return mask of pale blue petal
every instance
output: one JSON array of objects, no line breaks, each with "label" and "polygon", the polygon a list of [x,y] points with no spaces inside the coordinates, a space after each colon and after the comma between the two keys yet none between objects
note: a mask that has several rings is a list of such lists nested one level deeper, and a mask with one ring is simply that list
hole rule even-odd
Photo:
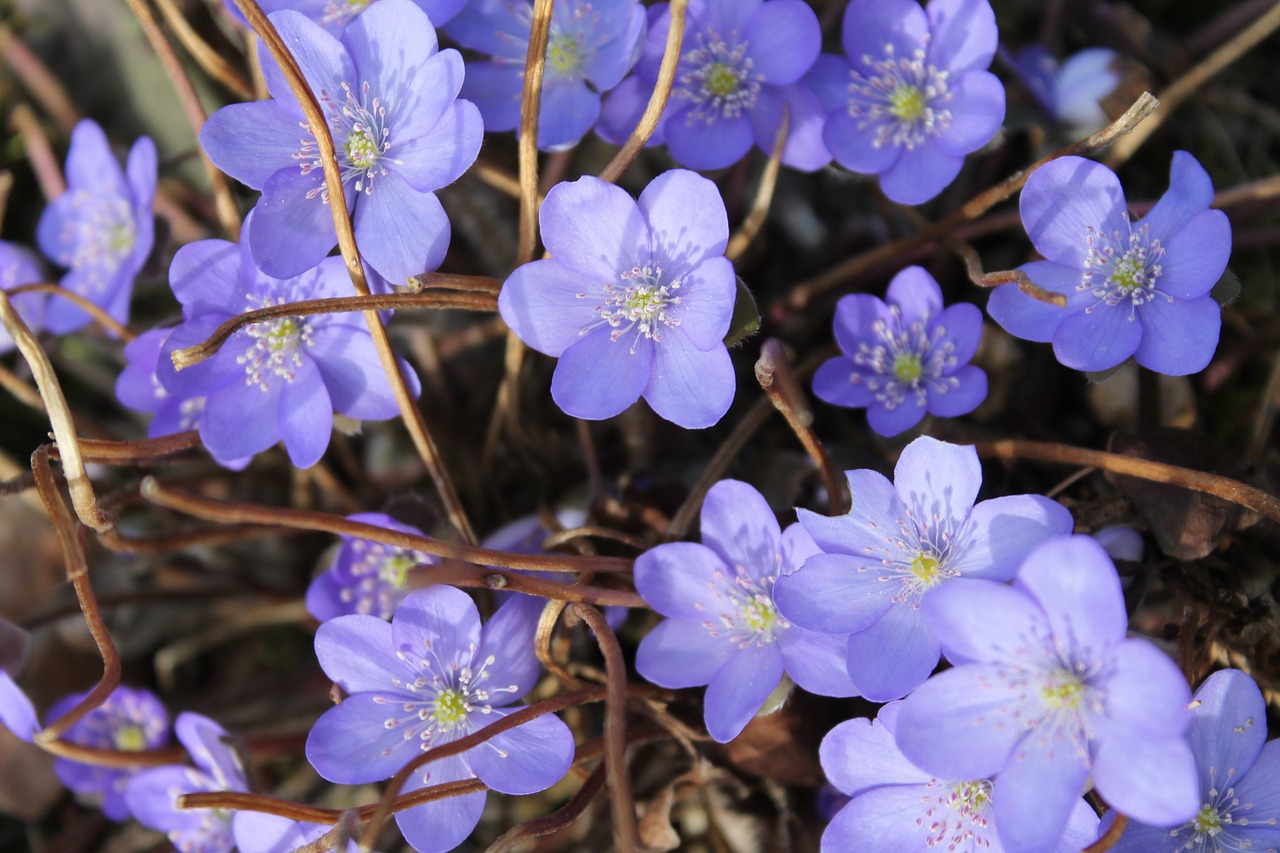
[{"label": "pale blue petal", "polygon": [[558,184],[550,190],[538,214],[544,242],[552,257],[567,268],[601,282],[616,284],[621,273],[635,266],[644,266],[650,257],[649,234],[644,217],[635,201],[623,189],[591,176],[585,176],[575,181]]},{"label": "pale blue petal", "polygon": [[1189,299],[1207,295],[1224,272],[1230,255],[1232,234],[1230,223],[1225,213],[1218,210],[1206,210],[1192,216],[1185,227],[1164,242],[1164,254],[1160,260],[1161,274],[1156,280],[1156,290],[1181,299]]},{"label": "pale blue petal", "polygon": [[704,620],[711,619],[722,610],[724,589],[729,584],[728,575],[729,569],[720,555],[704,544],[676,542],[657,545],[637,557],[634,566],[634,581],[637,591],[654,610],[669,618]]},{"label": "pale blue petal", "polygon": [[1062,637],[1068,642],[1075,662],[1085,663],[1103,660],[1125,637],[1128,620],[1118,576],[1111,559],[1093,537],[1078,535],[1053,539],[1038,546],[1029,553],[1014,583],[1014,589],[1028,594],[1043,608],[1054,636]]},{"label": "pale blue petal", "polygon": [[1097,791],[1113,808],[1139,822],[1147,825],[1171,827],[1193,819],[1201,806],[1199,787],[1193,755],[1185,739],[1177,736],[1162,738],[1148,734],[1118,741],[1114,739],[1105,740],[1097,750],[1092,770],[1092,778]]},{"label": "pale blue petal", "polygon": [[[571,766],[574,755],[574,737],[568,727],[555,715],[544,715],[495,736],[465,754],[474,774],[493,790],[510,795],[526,795],[545,790],[563,778]],[[504,717],[514,709],[495,709],[481,719],[486,725]]]},{"label": "pale blue petal", "polygon": [[1137,351],[1145,332],[1137,312],[1128,304],[1109,306],[1100,302],[1093,311],[1079,311],[1064,318],[1053,334],[1053,347],[1055,356],[1064,366],[1083,371],[1103,371],[1119,365]]},{"label": "pale blue petal", "polygon": [[778,641],[786,672],[802,689],[817,695],[841,697],[858,696],[858,690],[849,676],[847,665],[847,639],[843,636],[817,633],[792,625],[782,633]]},{"label": "pale blue petal", "polygon": [[766,84],[785,85],[798,81],[811,67],[818,55],[821,44],[821,33],[817,17],[812,8],[801,0],[771,0],[758,6],[742,33],[744,42],[749,46],[748,54],[753,61],[753,73],[758,74]]},{"label": "pale blue petal", "polygon": [[873,702],[885,702],[901,698],[924,682],[937,666],[940,658],[940,645],[924,622],[915,602],[896,602],[876,621],[865,629],[849,636],[847,646],[849,675],[861,695]]},{"label": "pale blue petal", "polygon": [[708,627],[702,622],[689,619],[668,619],[660,623],[642,639],[636,654],[636,670],[644,679],[663,687],[678,689],[709,684],[715,675],[739,649],[726,639],[713,637]]},{"label": "pale blue petal", "polygon": [[638,207],[649,227],[655,259],[661,258],[664,268],[673,273],[692,269],[707,259],[722,257],[728,242],[729,228],[724,202],[717,187],[712,181],[687,170],[670,170],[658,176],[647,186],[638,199]]},{"label": "pale blue petal", "polygon": [[758,491],[746,483],[735,480],[722,480],[713,485],[707,494],[701,510],[700,523],[702,542],[723,560],[729,567],[744,569],[750,578],[759,580],[776,575],[781,541],[781,529],[769,505]]},{"label": "pale blue petal", "polygon": [[1033,547],[1051,537],[1071,534],[1074,522],[1070,512],[1056,501],[1037,495],[1010,495],[980,502],[971,510],[963,540],[947,567],[970,577],[1002,581],[1012,580],[1023,560]]},{"label": "pale blue petal", "polygon": [[1019,744],[994,782],[992,796],[995,824],[1006,849],[1031,853],[1056,853],[1072,815],[1085,791],[1085,783],[1089,772],[1088,759],[1077,754],[1072,744],[1058,742],[1048,736],[1049,745],[1033,734]]},{"label": "pale blue petal", "polygon": [[1068,156],[1050,162],[1032,173],[1019,199],[1022,222],[1035,248],[1048,260],[1082,271],[1089,248],[1090,227],[1110,236],[1114,231],[1127,236],[1130,224],[1125,220],[1126,202],[1118,178],[1107,166],[1080,157]]},{"label": "pale blue petal", "polygon": [[865,629],[890,608],[896,588],[880,580],[881,575],[869,561],[843,555],[819,554],[808,559],[802,567],[792,574],[779,577],[773,590],[775,605],[787,620],[803,628],[829,634],[846,634]]},{"label": "pale blue petal", "polygon": [[950,70],[954,77],[962,72],[988,68],[995,54],[998,38],[994,12],[988,0],[931,0],[926,8],[932,38],[928,47],[928,61],[940,69]]},{"label": "pale blue petal", "polygon": [[735,738],[748,724],[778,684],[783,673],[783,659],[775,643],[751,644],[737,651],[711,679],[705,697],[705,721],[708,733],[719,743],[726,743]]},{"label": "pale blue petal", "polygon": [[649,383],[655,359],[653,342],[635,332],[617,341],[612,341],[609,326],[603,326],[592,331],[569,347],[563,352],[553,374],[551,388],[552,397],[561,409],[572,416],[592,420],[601,420],[615,416],[637,401]]},{"label": "pale blue petal", "polygon": [[830,731],[822,741],[819,754],[824,771],[829,781],[847,795],[855,796],[870,789],[887,785],[925,785],[933,778],[909,762],[897,748],[893,733],[879,718],[874,722],[865,718],[854,718],[838,725]]},{"label": "pale blue petal", "polygon": [[409,678],[412,669],[395,657],[395,650],[390,624],[374,616],[356,614],[343,616],[328,620],[318,627],[315,637],[315,652],[322,670],[348,694],[363,692],[388,692],[394,689],[394,681]]},{"label": "pale blue petal", "polygon": [[902,204],[914,205],[921,204],[935,197],[955,179],[964,163],[963,155],[947,153],[933,138],[911,149],[903,149],[900,156],[894,164],[883,171],[880,176],[880,186],[885,195],[892,200]]},{"label": "pale blue petal", "polygon": [[[700,429],[713,426],[724,416],[732,402],[736,388],[732,362],[726,347],[722,344],[704,352],[699,350],[679,326],[664,330],[662,341],[654,344],[652,369],[642,395],[658,415],[686,429]],[[621,347],[625,339],[614,346]]]},{"label": "pale blue petal", "polygon": [[1214,191],[1211,179],[1199,162],[1186,151],[1174,151],[1171,167],[1169,188],[1147,215],[1134,227],[1149,226],[1151,237],[1170,244],[1174,235],[1195,216],[1208,208],[1213,203]]},{"label": "pale blue petal", "polygon": [[450,240],[450,226],[448,218],[434,193],[417,191],[395,171],[376,178],[372,191],[358,198],[354,220],[355,237],[366,262],[392,284],[404,284],[408,278],[437,269],[443,260]]},{"label": "pale blue petal", "polygon": [[1024,731],[1020,726],[1010,724],[1010,715],[1022,710],[1017,704],[1023,688],[1007,683],[1002,665],[972,664],[945,671],[930,678],[903,701],[896,725],[896,742],[906,757],[922,769],[940,778],[969,780],[989,778],[1002,768]]},{"label": "pale blue petal", "polygon": [[976,449],[971,445],[960,445],[943,442],[928,436],[922,436],[912,441],[902,452],[895,467],[894,486],[902,502],[912,513],[915,523],[922,530],[948,526],[959,530],[972,508],[982,481],[982,472]]},{"label": "pale blue petal", "polygon": [[1169,301],[1157,294],[1156,298],[1139,309],[1143,333],[1136,355],[1138,363],[1150,370],[1172,376],[1179,376],[1197,373],[1208,365],[1216,350],[1221,331],[1221,308],[1212,297]]},{"label": "pale blue petal", "polygon": [[1049,291],[1066,297],[1066,305],[1062,307],[1038,300],[1021,291],[1016,283],[999,285],[992,293],[987,306],[989,315],[1008,332],[1026,340],[1044,343],[1050,342],[1063,319],[1097,301],[1088,289],[1077,289],[1082,282],[1083,270],[1047,261],[1036,261],[1019,267],[1033,283]]},{"label": "pale blue petal", "polygon": [[455,664],[462,667],[471,665],[481,638],[480,614],[471,598],[459,589],[443,585],[435,585],[412,592],[401,604],[392,621],[392,636],[396,654],[403,655],[410,664],[443,677],[452,677],[448,670]]},{"label": "pale blue petal", "polygon": [[[988,143],[999,130],[1004,120],[1006,103],[1004,86],[995,75],[984,71],[971,71],[957,79],[953,85],[947,108],[952,115],[952,122],[935,136],[937,147],[948,154],[961,156],[974,152]],[[990,8],[986,0],[959,0],[963,2]]]}]

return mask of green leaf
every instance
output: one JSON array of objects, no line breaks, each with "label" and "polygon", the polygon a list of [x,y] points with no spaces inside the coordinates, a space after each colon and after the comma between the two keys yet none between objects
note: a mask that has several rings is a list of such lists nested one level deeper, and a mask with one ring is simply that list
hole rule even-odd
[{"label": "green leaf", "polygon": [[737,286],[735,304],[729,330],[724,339],[724,343],[731,347],[737,345],[759,330],[761,323],[761,318],[754,297],[741,277],[736,277]]}]

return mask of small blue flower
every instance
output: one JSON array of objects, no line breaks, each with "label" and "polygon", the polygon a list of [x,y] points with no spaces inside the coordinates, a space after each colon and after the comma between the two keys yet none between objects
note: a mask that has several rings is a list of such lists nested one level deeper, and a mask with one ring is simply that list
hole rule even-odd
[{"label": "small blue flower", "polygon": [[830,518],[799,508],[799,521],[821,550],[794,573],[780,578],[773,595],[783,616],[801,627],[833,634],[848,634],[848,673],[863,696],[881,702],[902,697],[926,679],[940,661],[939,641],[920,609],[937,590],[967,578],[1012,579],[1021,560],[1037,543],[1072,531],[1072,515],[1058,503],[1038,495],[1012,495],[974,503],[983,478],[975,449],[921,436],[906,447],[899,458],[892,483],[875,471],[863,469],[846,472],[853,504],[847,515]]},{"label": "small blue flower", "polygon": [[1057,121],[1071,129],[1076,135],[1084,135],[1105,125],[1108,119],[1100,104],[1119,86],[1120,76],[1113,66],[1118,56],[1114,51],[1104,48],[1090,48],[1075,53],[1061,64],[1041,45],[1031,45],[1020,51],[1010,63],[1043,108]]},{"label": "small blue flower", "polygon": [[[313,579],[305,595],[308,611],[321,622],[343,615],[365,614],[389,620],[410,591],[407,581],[407,572],[417,565],[432,565],[439,561],[431,555],[366,539],[344,535],[331,566]],[[362,513],[346,517],[350,521],[361,522],[412,535],[423,535],[419,529],[400,523],[384,513]]]},{"label": "small blue flower", "polygon": [[[127,751],[137,751],[158,748],[168,743],[169,716],[160,700],[150,691],[119,686],[102,705],[78,721],[65,732],[63,739],[72,743],[96,748]],[[54,764],[55,774],[67,788],[81,796],[100,796],[102,812],[113,821],[125,821],[131,816],[125,797],[126,786],[135,774],[135,770],[91,765],[60,757]],[[88,693],[83,692],[65,697],[52,705],[45,716],[51,722],[60,718],[79,703]]]},{"label": "small blue flower", "polygon": [[956,178],[966,155],[984,146],[1000,128],[1005,114],[1005,91],[999,80],[987,70],[995,53],[998,37],[994,13],[987,0],[931,0],[923,10],[915,0],[850,0],[843,22],[844,56],[823,55],[807,77],[828,112],[824,138],[836,161],[853,172],[879,175],[881,191],[893,201],[917,205],[934,197]]},{"label": "small blue flower", "polygon": [[[532,644],[543,602],[524,596],[504,604],[483,627],[476,606],[466,594],[452,587],[437,585],[412,592],[400,606],[390,624],[370,615],[339,616],[319,626],[314,646],[322,668],[349,696],[321,716],[307,737],[306,756],[322,777],[341,784],[364,784],[388,778],[424,751],[459,739],[519,709],[511,706],[532,689],[541,670]],[[471,750],[424,765],[407,781],[406,790],[479,777],[492,791],[520,795],[543,791],[568,771],[574,755],[574,736],[555,715],[545,715],[498,735]],[[421,853],[442,853],[462,843],[477,825],[487,796],[482,792],[426,803],[397,813],[396,820],[406,840]]]},{"label": "small blue flower", "polygon": [[[356,315],[332,314],[282,318],[248,325],[235,333],[213,357],[178,372],[169,357],[174,350],[202,343],[224,322],[245,311],[310,299],[344,296],[350,292],[350,282],[342,258],[326,258],[315,268],[285,281],[270,277],[256,267],[247,248],[259,226],[256,213],[245,220],[241,245],[219,240],[200,241],[180,248],[170,268],[170,285],[183,307],[185,321],[164,340],[156,367],[161,384],[177,403],[162,400],[158,409],[179,426],[197,425],[203,442],[215,460],[231,468],[282,440],[295,466],[305,468],[317,463],[329,444],[335,412],[360,420],[381,420],[396,416],[399,411],[365,322]],[[147,393],[142,380],[135,374],[125,383],[129,398],[144,408]],[[400,363],[412,394],[418,394],[417,379],[407,364]],[[140,373],[145,369],[144,348],[139,345]]]},{"label": "small blue flower", "polygon": [[[1116,853],[1236,853],[1240,851],[1267,853],[1280,849],[1280,739],[1266,743],[1267,727],[1266,703],[1254,679],[1239,670],[1229,669],[1213,673],[1196,692],[1190,713],[1189,740],[1199,776],[1200,809],[1193,820],[1173,828],[1152,827],[1132,820],[1112,850]],[[1113,814],[1103,823],[1102,832],[1112,824]]]},{"label": "small blue flower", "polygon": [[[478,110],[468,101],[455,100],[463,78],[462,57],[454,50],[437,51],[436,32],[423,10],[407,0],[380,0],[346,27],[340,40],[300,13],[286,10],[271,16],[330,122],[346,203],[363,257],[374,270],[395,285],[440,266],[449,242],[449,221],[433,191],[456,180],[470,165],[479,151],[483,130]],[[232,177],[263,193],[254,209],[258,225],[248,241],[256,264],[269,276],[287,279],[310,270],[326,257],[337,241],[317,144],[284,77],[265,48],[259,50],[271,100],[226,106],[209,117],[199,137],[210,159]]]},{"label": "small blue flower", "polygon": [[[658,128],[648,144],[666,143],[674,159],[683,166],[700,170],[719,169],[736,163],[755,146],[772,153],[785,111],[789,116],[788,135],[780,158],[784,164],[811,172],[829,163],[832,156],[822,141],[823,106],[803,79],[819,54],[821,34],[815,11],[800,0],[692,0],[688,5],[683,46],[671,95]],[[650,28],[635,73],[607,98],[598,132],[605,138],[619,145],[629,136],[644,110],[656,84],[670,21],[668,4],[659,3],[649,9]]]},{"label": "small blue flower", "polygon": [[[152,209],[157,180],[156,148],[148,137],[140,137],[130,150],[126,168],[123,173],[100,126],[84,119],[73,130],[66,165],[67,190],[48,204],[38,223],[37,241],[44,254],[68,270],[59,283],[104,309],[112,318],[126,324],[134,280],[152,250],[154,240]],[[44,327],[59,335],[78,329],[90,322],[90,315],[66,299],[52,299],[45,312]]]},{"label": "small blue flower", "polygon": [[[645,26],[645,9],[635,0],[559,0],[553,7],[539,112],[538,147],[551,152],[576,144],[597,122],[602,94],[617,85],[636,61]],[[464,46],[493,57],[491,61],[469,61],[461,94],[479,106],[487,131],[509,131],[519,127],[524,73],[532,18],[533,0],[472,0],[449,25],[447,33]]]},{"label": "small blue flower", "polygon": [[1191,154],[1175,152],[1168,190],[1143,220],[1131,223],[1120,181],[1108,167],[1079,157],[1064,157],[1046,164],[1030,176],[1020,198],[1021,216],[1031,242],[1045,259],[1019,267],[1036,284],[1067,299],[1064,308],[1033,299],[1013,285],[1001,285],[991,295],[987,311],[1006,331],[1028,340],[1053,343],[1055,356],[1065,366],[1084,371],[1105,371],[1133,356],[1145,368],[1169,375],[1187,375],[1204,369],[1215,352],[1221,328],[1221,309],[1209,293],[1225,269],[1231,248],[1231,227],[1224,212],[1209,209],[1214,193],[1210,177]]},{"label": "small blue flower", "polygon": [[858,694],[845,672],[845,638],[817,633],[793,626],[777,611],[772,594],[779,577],[797,569],[805,559],[819,550],[799,524],[782,531],[764,498],[748,484],[727,479],[710,488],[701,511],[702,543],[667,543],[640,554],[635,563],[635,588],[655,610],[667,618],[642,640],[635,659],[638,672],[649,681],[671,689],[708,685],[704,707],[707,730],[716,741],[729,742],[743,730],[786,676],[810,692],[831,696],[853,696]]},{"label": "small blue flower", "polygon": [[[861,717],[839,724],[826,735],[820,747],[820,761],[829,780],[848,798],[831,820],[822,837],[821,853],[841,853],[855,850],[861,853],[898,853],[936,849],[956,853],[1005,853],[998,834],[991,779],[951,780],[934,777],[911,764],[898,748],[894,738],[901,702],[890,703],[881,708],[874,722]],[[1053,853],[1077,853],[1095,840],[1099,819],[1085,801],[1077,797],[1065,833]]]},{"label": "small blue flower", "polygon": [[[297,11],[314,21],[336,36],[340,36],[349,23],[378,0],[258,0],[259,7],[268,14],[284,10]],[[467,0],[411,0],[425,12],[435,27],[441,27],[448,21],[466,4]],[[246,23],[235,0],[223,0],[223,4],[239,22]]]},{"label": "small blue flower", "polygon": [[918,424],[926,413],[950,418],[971,412],[986,398],[988,387],[986,372],[969,364],[982,338],[982,314],[975,306],[963,303],[944,308],[940,286],[923,268],[911,266],[897,274],[889,285],[886,302],[865,293],[843,296],[837,305],[833,331],[843,354],[822,364],[813,379],[814,394],[828,403],[855,408],[867,408],[869,425],[879,434],[892,437]]},{"label": "small blue flower", "polygon": [[125,797],[129,810],[138,821],[149,828],[166,833],[176,848],[184,853],[229,853],[234,845],[232,834],[232,812],[218,809],[178,809],[176,800],[180,795],[202,792],[248,792],[249,788],[241,761],[231,746],[227,732],[213,720],[191,712],[178,715],[174,728],[177,738],[186,749],[195,766],[165,766],[142,771],[133,777],[126,788]]},{"label": "small blue flower", "polygon": [[531,348],[560,359],[552,378],[551,396],[565,413],[585,419],[605,419],[619,414],[643,396],[659,416],[688,429],[707,428],[720,420],[733,400],[735,385],[732,363],[723,340],[729,328],[736,293],[733,266],[723,255],[730,234],[723,200],[713,182],[686,170],[671,170],[654,179],[636,201],[619,187],[589,176],[553,187],[539,211],[542,236],[551,257],[520,266],[504,282],[498,304],[503,321]]},{"label": "small blue flower", "polygon": [[1089,782],[1112,807],[1138,821],[1171,828],[1194,818],[1200,805],[1193,755],[1186,741],[1190,692],[1174,661],[1145,639],[1127,638],[1128,620],[1118,574],[1102,547],[1089,536],[1050,539],[1027,554],[1011,587],[983,579],[946,584],[922,601],[924,617],[954,667],[926,681],[903,702],[896,729],[897,745],[911,762],[940,778],[967,779],[995,778],[992,796],[1001,840],[1007,853],[1052,853]]}]

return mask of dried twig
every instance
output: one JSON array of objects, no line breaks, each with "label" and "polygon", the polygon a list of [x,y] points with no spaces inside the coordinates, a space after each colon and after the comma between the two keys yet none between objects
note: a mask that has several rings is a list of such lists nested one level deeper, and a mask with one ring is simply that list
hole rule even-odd
[{"label": "dried twig", "polygon": [[97,304],[80,294],[53,283],[40,282],[20,285],[9,290],[10,296],[15,296],[25,292],[44,293],[68,300],[90,315],[94,321],[114,335],[128,343],[138,336],[112,317]]},{"label": "dried twig", "polygon": [[756,195],[749,211],[737,231],[731,238],[725,252],[726,257],[731,261],[736,262],[751,244],[763,226],[770,208],[781,164],[781,158],[789,130],[790,116],[789,106],[784,105],[782,121],[775,139],[773,150],[760,177]]},{"label": "dried twig", "polygon": [[240,100],[251,101],[256,99],[256,94],[251,83],[198,34],[172,0],[155,0],[162,15],[186,50],[208,75],[237,96]]},{"label": "dried twig", "polygon": [[546,53],[548,48],[553,0],[534,0],[529,41],[524,73],[521,107],[520,138],[518,144],[518,154],[520,197],[520,210],[516,264],[520,265],[532,261],[536,247],[538,222],[538,127]]},{"label": "dried twig", "polygon": [[1017,283],[1020,290],[1033,298],[1062,308],[1067,304],[1065,295],[1050,292],[1032,282],[1025,272],[1017,269],[989,272],[983,271],[980,257],[975,249],[969,244],[957,239],[948,239],[945,244],[963,259],[969,279],[975,285],[982,288],[990,288],[1010,283]]}]

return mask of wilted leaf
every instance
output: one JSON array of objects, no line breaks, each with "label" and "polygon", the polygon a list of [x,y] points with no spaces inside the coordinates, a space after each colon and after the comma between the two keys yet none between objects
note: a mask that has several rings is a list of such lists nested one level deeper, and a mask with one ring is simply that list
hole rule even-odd
[{"label": "wilted leaf", "polygon": [[734,346],[759,330],[761,323],[760,315],[753,296],[743,280],[738,276],[735,302],[729,330],[724,339],[724,343],[728,346]]}]

